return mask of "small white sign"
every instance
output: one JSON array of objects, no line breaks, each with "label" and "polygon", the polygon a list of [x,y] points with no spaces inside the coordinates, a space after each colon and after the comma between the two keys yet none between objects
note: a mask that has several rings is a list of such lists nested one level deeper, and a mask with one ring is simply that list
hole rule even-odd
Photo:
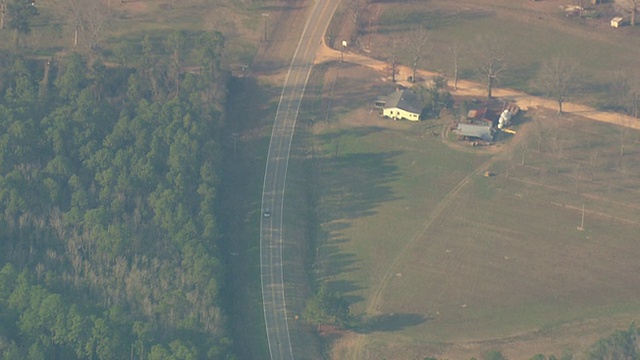
[{"label": "small white sign", "polygon": [[343,40],[342,42],[342,46],[345,47],[347,47],[348,43],[347,45],[347,41]]}]

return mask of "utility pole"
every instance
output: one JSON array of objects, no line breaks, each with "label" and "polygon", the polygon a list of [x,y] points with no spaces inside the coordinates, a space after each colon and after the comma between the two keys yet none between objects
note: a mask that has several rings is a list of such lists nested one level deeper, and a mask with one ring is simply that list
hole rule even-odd
[{"label": "utility pole", "polygon": [[261,14],[264,20],[264,40],[266,43],[267,39],[267,19],[269,16],[269,14],[267,13],[263,13]]},{"label": "utility pole", "polygon": [[372,28],[371,30],[372,24],[372,18],[369,19],[368,34],[368,44],[366,49],[369,50],[370,50],[371,44]]},{"label": "utility pole", "polygon": [[231,134],[233,138],[234,143],[233,147],[234,146],[233,150],[234,156],[233,154],[234,162],[236,158],[237,146],[237,138],[239,135],[239,134],[234,132],[234,133]]},{"label": "utility pole", "polygon": [[582,209],[581,224],[579,228],[578,226],[578,230],[583,231],[584,229],[584,220],[585,210],[585,206],[583,203]]}]

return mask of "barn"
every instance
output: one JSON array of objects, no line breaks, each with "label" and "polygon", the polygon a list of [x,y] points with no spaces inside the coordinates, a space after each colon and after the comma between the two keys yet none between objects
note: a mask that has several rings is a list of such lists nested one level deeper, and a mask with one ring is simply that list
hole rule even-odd
[{"label": "barn", "polygon": [[470,124],[460,123],[452,130],[457,135],[472,139],[478,139],[489,142],[493,141],[493,135],[495,131],[491,124]]}]

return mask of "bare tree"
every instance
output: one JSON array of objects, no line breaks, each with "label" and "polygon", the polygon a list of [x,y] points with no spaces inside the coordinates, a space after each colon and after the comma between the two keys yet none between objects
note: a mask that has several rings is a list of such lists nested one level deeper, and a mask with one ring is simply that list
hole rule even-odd
[{"label": "bare tree", "polygon": [[175,31],[169,36],[165,42],[165,47],[167,51],[171,53],[171,69],[173,74],[175,87],[174,90],[177,96],[179,94],[180,82],[180,73],[182,66],[186,36],[183,31]]},{"label": "bare tree", "polygon": [[520,164],[521,166],[525,166],[525,158],[527,154],[528,147],[526,142],[522,141],[518,146],[521,152],[521,160]]},{"label": "bare tree", "polygon": [[541,152],[543,142],[548,135],[548,131],[545,127],[543,123],[538,119],[537,118],[534,122],[537,147],[537,152]]},{"label": "bare tree", "polygon": [[78,46],[78,40],[79,32],[82,27],[83,13],[83,5],[84,3],[79,0],[67,0],[65,6],[60,6],[59,9],[64,13],[62,14],[69,19],[68,23],[72,24],[73,28],[73,40],[72,40],[74,48]]},{"label": "bare tree", "polygon": [[463,47],[461,44],[456,42],[450,45],[449,49],[451,53],[452,57],[453,65],[453,86],[454,90],[458,90],[459,70],[459,62],[461,55]]},{"label": "bare tree", "polygon": [[626,139],[628,136],[630,128],[633,126],[631,119],[627,117],[625,117],[618,115],[619,119],[618,119],[620,134],[620,157],[623,157],[625,154],[625,145]]},{"label": "bare tree", "polygon": [[7,4],[8,0],[0,0],[0,30],[4,29],[5,27],[5,15],[7,11]]},{"label": "bare tree", "polygon": [[640,74],[636,73],[636,75],[632,78],[631,85],[626,97],[628,105],[628,113],[636,118],[640,117]]},{"label": "bare tree", "polygon": [[558,103],[558,114],[563,114],[562,106],[564,102],[577,88],[576,84],[577,78],[577,65],[564,57],[554,56],[546,61],[543,65],[538,78],[538,86],[547,96],[552,98]]},{"label": "bare tree", "polygon": [[625,110],[630,116],[639,117],[640,99],[640,73],[620,72],[615,72],[613,77],[614,81],[611,87],[611,92],[612,99],[615,105]]},{"label": "bare tree", "polygon": [[351,15],[354,27],[354,31],[352,35],[351,42],[356,44],[360,31],[363,13],[366,4],[366,0],[347,0],[347,7]]},{"label": "bare tree", "polygon": [[593,181],[595,171],[597,166],[597,161],[599,154],[599,150],[596,149],[591,152],[589,157],[590,175],[590,180]]},{"label": "bare tree", "polygon": [[392,37],[391,42],[391,47],[390,45],[391,50],[390,59],[389,70],[391,74],[392,82],[396,82],[396,76],[398,73],[398,61],[397,57],[398,47],[398,39]]},{"label": "bare tree", "polygon": [[104,37],[104,31],[108,24],[111,13],[109,7],[99,0],[65,0],[64,5],[58,8],[62,16],[67,17],[67,23],[73,28],[72,43],[74,48],[82,44],[90,54],[96,51]]},{"label": "bare tree", "polygon": [[145,35],[141,44],[142,50],[142,57],[139,65],[144,78],[149,84],[152,95],[155,101],[161,101],[164,97],[164,92],[161,83],[162,80],[165,76],[166,65],[158,54],[158,50],[151,39],[149,35]]},{"label": "bare tree", "polygon": [[575,188],[575,193],[578,194],[579,192],[579,188],[581,177],[581,171],[582,169],[581,164],[577,163],[575,167],[574,177],[573,177]]},{"label": "bare tree", "polygon": [[629,13],[630,17],[631,26],[635,26],[636,22],[636,15],[639,9],[640,0],[615,0],[616,7],[621,10]]},{"label": "bare tree", "polygon": [[479,63],[478,67],[481,73],[486,77],[487,95],[488,99],[492,99],[492,91],[495,85],[500,79],[501,74],[505,71],[507,59],[507,51],[502,40],[495,38],[482,38],[479,42],[479,50],[478,59]]},{"label": "bare tree", "polygon": [[427,45],[429,41],[429,36],[428,31],[421,23],[417,28],[410,32],[408,38],[408,46],[411,53],[412,59],[412,82],[416,83],[416,75],[417,69],[422,59],[424,58],[427,51]]},{"label": "bare tree", "polygon": [[558,117],[553,120],[553,133],[554,131],[553,140],[553,145],[552,143],[554,150],[556,147],[559,139],[560,131],[560,118]]},{"label": "bare tree", "polygon": [[560,125],[560,121],[559,117],[558,119],[554,119],[554,126],[555,130],[554,139],[551,146],[551,149],[554,155],[556,156],[557,160],[555,171],[557,175],[560,171],[563,160],[563,154],[564,148],[563,143],[559,137]]},{"label": "bare tree", "polygon": [[110,17],[110,9],[101,1],[95,1],[95,0],[88,3],[83,3],[82,8],[82,30],[81,34],[89,52],[92,53],[97,50],[97,49],[104,37],[104,31],[108,24],[108,21]]}]

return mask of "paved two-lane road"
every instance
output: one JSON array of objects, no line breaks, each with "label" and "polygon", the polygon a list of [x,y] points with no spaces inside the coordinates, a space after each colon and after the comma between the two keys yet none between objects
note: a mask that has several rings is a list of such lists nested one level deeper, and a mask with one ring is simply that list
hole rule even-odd
[{"label": "paved two-lane road", "polygon": [[[262,292],[264,313],[270,356],[272,360],[294,359],[288,326],[283,276],[283,227],[283,210],[286,176],[290,149],[298,112],[317,49],[340,0],[315,0],[288,71],[274,122],[266,165],[263,189],[260,240],[260,251]],[[268,217],[263,216],[267,208],[270,213]]]}]

